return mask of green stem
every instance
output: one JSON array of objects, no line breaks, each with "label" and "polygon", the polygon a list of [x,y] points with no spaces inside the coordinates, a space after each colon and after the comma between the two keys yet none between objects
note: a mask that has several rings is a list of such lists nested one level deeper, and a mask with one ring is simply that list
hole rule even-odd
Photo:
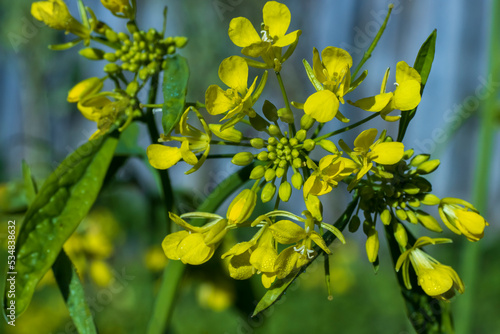
[{"label": "green stem", "polygon": [[[159,174],[163,193],[165,207],[166,213],[166,217],[168,217],[174,206],[174,200],[173,191],[169,177],[168,170],[157,170]],[[154,117],[153,108],[147,108],[145,116],[149,134],[152,143],[156,143],[160,136],[156,124]],[[154,104],[156,98],[158,86],[159,77],[158,73],[152,76],[148,99],[148,104]],[[170,233],[170,226],[171,225],[167,224],[167,234]]]},{"label": "green stem", "polygon": [[365,123],[378,116],[379,115],[378,113],[374,113],[374,114],[359,121],[346,127],[337,130],[314,139],[315,142],[318,142],[322,140],[341,133],[345,132]]},{"label": "green stem", "polygon": [[[292,112],[289,101],[287,95],[282,78],[280,72],[275,72],[276,76],[278,80],[285,104],[285,107],[289,113],[293,113]],[[289,133],[290,131],[289,137],[291,138],[295,136],[296,131],[294,123],[289,123]]]},{"label": "green stem", "polygon": [[[473,199],[473,203],[482,214],[486,214],[491,175],[491,169],[494,144],[495,128],[495,124],[494,120],[495,116],[497,99],[499,89],[493,86],[490,87],[490,94],[484,103],[483,108],[480,112],[481,121],[478,145],[477,162],[474,180]],[[464,249],[462,260],[463,261],[462,276],[467,288],[466,292],[461,298],[457,300],[457,324],[456,328],[458,334],[470,333],[472,329],[471,323],[474,316],[475,303],[479,302],[476,297],[477,281],[477,274],[480,268],[480,244],[472,243],[468,243]],[[500,31],[500,0],[494,0],[492,3],[491,14],[490,43],[489,60],[487,73],[492,75],[492,84],[500,81],[500,60],[498,56],[500,53],[500,44],[498,32]]]},{"label": "green stem", "polygon": [[252,145],[248,143],[242,143],[223,141],[215,140],[211,140],[210,143],[212,145],[220,145],[235,146],[252,147]]},{"label": "green stem", "polygon": [[207,159],[211,159],[226,158],[233,158],[234,156],[234,154],[212,154],[207,156]]},{"label": "green stem", "polygon": [[391,4],[389,6],[388,12],[385,19],[378,32],[367,51],[364,53],[363,57],[358,65],[352,75],[352,78],[355,78],[357,74],[364,64],[371,56],[371,54],[375,48],[382,35],[384,31],[391,13],[394,6],[395,5]]},{"label": "green stem", "polygon": [[117,50],[121,47],[119,43],[114,43],[109,41],[109,40],[99,37],[91,36],[91,40],[102,44],[114,49]]}]

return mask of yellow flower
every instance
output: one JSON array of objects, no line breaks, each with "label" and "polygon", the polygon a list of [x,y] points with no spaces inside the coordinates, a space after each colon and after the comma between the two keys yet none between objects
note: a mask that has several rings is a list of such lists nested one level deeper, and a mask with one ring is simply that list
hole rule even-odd
[{"label": "yellow flower", "polygon": [[463,234],[470,241],[478,241],[484,236],[484,229],[486,225],[490,225],[485,220],[471,204],[463,200],[454,198],[443,198],[439,205],[439,213],[446,226],[453,232],[457,234]]},{"label": "yellow flower", "polygon": [[84,39],[88,39],[90,35],[90,30],[85,27],[74,18],[71,15],[64,1],[60,0],[50,0],[44,1],[34,2],[31,7],[31,13],[34,18],[45,23],[47,25],[52,28],[65,31],[70,32]]},{"label": "yellow flower", "polygon": [[[180,260],[184,263],[195,265],[201,264],[207,261],[212,257],[214,252],[229,229],[245,221],[252,214],[256,201],[256,193],[250,189],[245,189],[237,196],[233,200],[228,209],[226,215],[227,219],[215,214],[200,212],[187,213],[179,216],[169,212],[169,216],[175,223],[184,228],[184,230],[167,235],[162,242],[163,249],[167,258],[174,260]],[[211,219],[211,221],[202,227],[197,227],[187,223],[183,218],[196,218]]]},{"label": "yellow flower", "polygon": [[128,0],[101,0],[101,2],[105,8],[106,8],[115,14],[118,13],[122,13],[126,14],[130,9],[130,5]]},{"label": "yellow flower", "polygon": [[383,165],[392,165],[397,163],[403,158],[404,152],[404,145],[399,142],[381,142],[381,138],[375,141],[378,132],[377,129],[372,128],[361,132],[354,141],[355,148],[352,150],[340,139],[339,144],[353,160],[358,166],[359,170],[356,177],[351,183],[348,188],[349,190],[353,188],[366,173],[370,170],[376,173],[381,173],[373,164],[373,162]]},{"label": "yellow flower", "polygon": [[67,101],[73,103],[80,102],[78,101],[83,100],[86,98],[94,95],[101,91],[103,85],[103,81],[99,78],[95,77],[91,77],[84,80],[75,85],[68,93]]},{"label": "yellow flower", "polygon": [[364,110],[374,112],[379,112],[382,118],[387,121],[397,121],[401,116],[388,116],[388,114],[394,110],[400,110],[404,111],[416,108],[420,102],[421,98],[420,92],[421,88],[421,76],[415,69],[411,67],[404,61],[400,61],[397,65],[396,72],[396,88],[394,92],[386,93],[386,87],[389,74],[389,68],[385,73],[381,88],[380,94],[375,96],[361,99],[353,103],[349,101],[348,102]]},{"label": "yellow flower", "polygon": [[219,78],[230,88],[225,91],[217,85],[213,85],[209,86],[205,94],[206,106],[207,111],[213,115],[217,115],[228,112],[221,120],[232,119],[222,126],[221,131],[225,130],[235,124],[247,115],[254,118],[256,114],[252,107],[260,95],[267,77],[265,74],[259,85],[256,94],[252,95],[256,86],[257,76],[250,87],[251,88],[247,88],[248,76],[248,64],[243,58],[236,56],[232,56],[223,60],[219,68]]},{"label": "yellow flower", "polygon": [[269,288],[276,278],[276,274],[274,271],[274,264],[278,255],[274,243],[273,237],[267,226],[263,226],[254,236],[250,241],[239,243],[233,246],[229,251],[222,255],[222,258],[228,258],[228,269],[231,277],[238,280],[248,279],[256,273],[262,273],[261,279],[264,287]]},{"label": "yellow flower", "polygon": [[449,266],[443,265],[419,248],[431,244],[449,243],[452,240],[441,238],[432,239],[428,237],[421,237],[415,242],[414,246],[403,253],[399,258],[396,264],[396,271],[399,271],[402,266],[403,270],[403,279],[407,288],[411,289],[409,273],[409,265],[411,263],[418,277],[418,283],[427,295],[442,300],[447,300],[453,297],[456,290],[460,293],[464,293],[464,285],[462,281],[455,271]]},{"label": "yellow flower", "polygon": [[311,194],[316,196],[320,196],[330,192],[333,187],[337,187],[338,183],[344,178],[351,174],[355,170],[357,166],[353,161],[334,154],[325,156],[321,159],[318,166],[304,184],[304,198]]},{"label": "yellow flower", "polygon": [[344,103],[343,97],[349,90],[351,80],[350,69],[352,65],[352,58],[348,52],[342,49],[329,46],[324,49],[321,54],[322,61],[316,48],[313,49],[313,67],[314,75],[319,82],[323,85],[323,89],[309,96],[304,105],[304,112],[319,122],[323,123],[331,120],[335,117],[344,122],[349,121],[339,111],[339,102]]},{"label": "yellow flower", "polygon": [[[194,167],[184,173],[189,174],[199,169],[206,159],[209,153],[210,149],[211,132],[206,122],[201,114],[194,108],[188,107],[181,117],[180,121],[175,131],[181,135],[180,137],[170,135],[166,136],[162,135],[159,141],[171,141],[173,140],[181,142],[181,148],[173,147],[160,144],[151,144],[147,149],[147,153],[150,164],[155,168],[160,169],[167,169],[178,163],[181,159]],[[187,123],[188,118],[188,114],[190,110],[194,111],[202,125],[204,132]],[[204,151],[203,155],[198,159],[195,154]]]},{"label": "yellow flower", "polygon": [[249,20],[243,17],[238,17],[231,20],[228,32],[230,38],[235,45],[243,48],[242,54],[252,57],[257,57],[261,56],[270,69],[275,67],[274,59],[277,58],[281,62],[281,48],[285,47],[297,42],[302,31],[298,30],[286,34],[291,21],[291,15],[289,10],[286,5],[273,1],[268,1],[263,8],[263,22],[260,34],[256,31]]}]

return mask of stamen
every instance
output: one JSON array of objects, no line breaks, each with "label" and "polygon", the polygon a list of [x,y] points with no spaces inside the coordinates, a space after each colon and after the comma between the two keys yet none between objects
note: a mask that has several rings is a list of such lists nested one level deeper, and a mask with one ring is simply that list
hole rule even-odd
[{"label": "stamen", "polygon": [[296,245],[294,248],[294,251],[299,252],[297,253],[303,254],[305,246],[303,245],[299,248],[298,249]]},{"label": "stamen", "polygon": [[399,85],[396,81],[394,84],[395,86],[399,86]]},{"label": "stamen", "polygon": [[315,251],[311,249],[307,249],[307,255],[308,259],[312,259],[314,256],[313,257],[314,252]]},{"label": "stamen", "polygon": [[262,38],[261,36],[262,41],[267,42],[268,42],[272,43],[273,41],[273,40],[269,35],[268,31],[264,30],[261,30]]}]

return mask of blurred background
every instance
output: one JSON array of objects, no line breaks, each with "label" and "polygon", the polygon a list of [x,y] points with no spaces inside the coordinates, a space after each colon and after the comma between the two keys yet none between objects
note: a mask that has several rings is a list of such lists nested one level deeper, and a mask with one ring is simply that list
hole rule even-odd
[{"label": "blurred background", "polygon": [[[405,147],[441,160],[441,167],[429,177],[437,197],[460,197],[486,209],[485,216],[490,224],[482,241],[476,247],[478,255],[472,266],[464,262],[465,239],[444,231],[455,243],[429,250],[438,260],[455,268],[465,281],[473,333],[491,333],[500,327],[500,230],[497,225],[500,214],[500,174],[494,166],[500,165],[500,139],[498,132],[489,142],[493,147],[489,161],[491,168],[487,190],[475,189],[478,149],[481,127],[480,114],[485,103],[500,87],[488,67],[490,36],[500,36],[500,31],[490,31],[492,1],[395,0],[393,13],[382,38],[365,67],[369,73],[367,80],[348,98],[352,100],[377,94],[387,66],[393,69],[388,82],[394,82],[395,64],[402,59],[412,65],[421,45],[433,30],[437,29],[436,55],[422,101],[405,137]],[[334,245],[331,267],[333,301],[328,301],[322,264],[312,265],[279,303],[257,318],[249,317],[264,291],[258,279],[240,282],[230,279],[217,260],[188,270],[182,284],[172,319],[171,333],[295,333],[301,331],[324,333],[412,333],[387,250],[382,246],[380,270],[375,274],[365,255],[363,234],[347,235],[347,246]],[[102,75],[103,62],[92,62],[78,55],[78,47],[65,51],[50,51],[46,45],[62,43],[69,39],[63,32],[50,29],[30,16],[30,0],[0,1],[0,200],[0,240],[5,244],[7,219],[20,219],[25,203],[22,192],[21,160],[25,159],[40,183],[69,153],[85,142],[95,130],[95,123],[88,121],[66,99],[68,90],[84,78]],[[161,211],[154,173],[141,159],[129,159],[103,191],[91,212],[68,242],[66,249],[84,277],[87,296],[94,301],[95,319],[100,333],[142,333],[148,321],[166,260],[161,250],[165,219]],[[163,6],[168,6],[167,36],[188,36],[189,44],[178,52],[187,58],[191,72],[187,101],[204,101],[204,93],[209,84],[220,84],[216,71],[222,59],[241,52],[226,35],[231,17],[246,16],[256,27],[261,21],[264,2],[243,0],[171,1],[138,0],[138,26],[145,31],[151,27],[161,30]],[[293,16],[289,31],[302,30],[299,44],[292,58],[285,63],[282,73],[289,98],[302,103],[314,91],[302,67],[302,58],[312,62],[312,47],[338,46],[350,52],[357,64],[385,18],[389,1],[384,0],[285,1]],[[15,331],[0,324],[9,333],[74,333],[71,321],[52,276],[48,275],[39,286],[29,310],[17,321]],[[193,210],[208,194],[211,188],[238,168],[225,161],[209,161],[199,172],[187,178],[183,173],[188,169],[183,162],[170,171],[183,211]],[[93,9],[97,17],[118,31],[125,30],[124,22],[114,17],[96,0],[88,0],[84,3]],[[325,216],[336,219],[350,200],[339,190],[325,201]],[[270,76],[263,98],[280,104],[279,86],[274,76]],[[344,104],[341,111],[353,121],[364,118],[366,113]],[[397,126],[376,119],[363,126],[388,128],[391,135],[397,134]],[[138,126],[139,145],[145,149],[150,142],[144,127]],[[478,269],[475,284],[471,287],[465,279],[472,268]],[[70,11],[77,17],[76,1],[67,0]],[[484,202],[474,203],[474,194],[483,191]],[[463,296],[451,300],[451,307],[456,308]],[[344,140],[351,144],[356,135],[347,135]],[[500,124],[500,113],[497,107],[496,130]],[[293,199],[287,204],[290,209],[299,202]],[[426,234],[421,228],[416,235]]]}]

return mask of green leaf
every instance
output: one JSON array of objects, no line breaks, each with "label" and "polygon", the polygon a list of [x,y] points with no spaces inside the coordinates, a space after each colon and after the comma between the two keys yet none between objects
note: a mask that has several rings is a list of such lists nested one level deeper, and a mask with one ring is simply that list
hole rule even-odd
[{"label": "green leaf", "polygon": [[22,166],[23,178],[25,187],[26,197],[28,203],[31,203],[34,199],[37,192],[37,188],[33,178],[31,172],[30,168],[27,163],[23,160],[22,162]]},{"label": "green leaf", "polygon": [[[29,304],[37,284],[54,263],[65,242],[88,212],[95,201],[117,144],[118,139],[111,135],[104,135],[81,146],[64,160],[60,165],[47,179],[31,204],[25,216],[23,224],[20,228],[16,244],[16,298],[16,317],[25,311]],[[9,305],[10,301],[5,294],[4,305]]]},{"label": "green leaf", "polygon": [[83,287],[73,264],[69,258],[62,249],[52,267],[56,281],[65,301],[72,319],[79,334],[95,334],[97,333],[90,309],[87,304]]},{"label": "green leaf", "polygon": [[[165,268],[161,285],[155,304],[153,312],[148,325],[148,334],[158,334],[165,333],[171,315],[173,310],[176,293],[186,265],[179,261],[170,261]],[[196,210],[200,212],[215,212],[220,205],[235,191],[243,185],[247,181],[254,164],[250,164],[229,176],[216,187],[212,192]],[[192,220],[191,224],[198,227],[203,222],[202,218],[197,220]]]},{"label": "green leaf", "polygon": [[[421,77],[421,96],[425,86],[430,73],[435,53],[435,49],[437,34],[437,30],[434,30],[423,44],[420,49],[416,58],[414,65],[414,67],[419,73]],[[403,139],[409,124],[415,115],[417,108],[409,111],[401,111],[401,119],[399,125],[397,141],[401,142]]]},{"label": "green leaf", "polygon": [[166,69],[164,70],[163,93],[164,100],[163,109],[162,123],[165,135],[168,135],[175,127],[178,123],[184,110],[186,94],[187,94],[187,86],[189,75],[189,68],[186,59],[179,55],[174,55],[166,59]]},{"label": "green leaf", "polygon": [[[429,334],[448,333],[454,333],[453,328],[450,310],[448,305],[444,302],[438,300],[427,295],[419,286],[416,275],[410,265],[410,282],[413,289],[409,290],[405,287],[402,270],[396,273],[403,298],[405,302],[407,314],[410,321],[417,333]],[[393,264],[395,265],[401,253],[399,245],[394,236],[393,224],[384,225]],[[410,231],[406,229],[409,244],[414,244],[416,240]],[[398,221],[393,215],[392,219]]]},{"label": "green leaf", "polygon": [[[281,297],[290,286],[307,268],[310,265],[324,252],[319,246],[314,246],[315,254],[316,254],[312,260],[301,268],[296,272],[283,279],[276,281],[259,302],[256,307],[252,316],[253,317],[257,315],[271,306]],[[351,202],[343,213],[334,224],[335,227],[341,231],[347,226],[358,203],[359,196],[355,193]],[[328,231],[322,236],[328,246],[336,239],[335,235],[329,231]]]}]

